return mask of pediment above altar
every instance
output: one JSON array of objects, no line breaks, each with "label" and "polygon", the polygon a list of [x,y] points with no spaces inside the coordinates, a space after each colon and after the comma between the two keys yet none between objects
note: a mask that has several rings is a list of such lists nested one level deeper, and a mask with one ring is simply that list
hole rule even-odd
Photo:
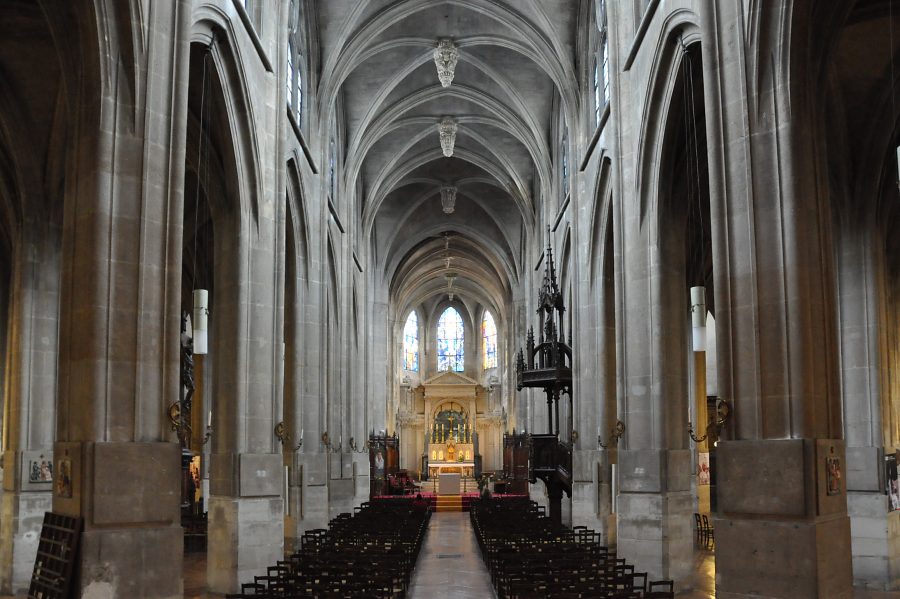
[{"label": "pediment above altar", "polygon": [[450,371],[444,371],[432,376],[423,383],[425,386],[434,385],[479,385],[478,381],[456,372]]},{"label": "pediment above altar", "polygon": [[476,395],[479,385],[478,381],[456,372],[449,371],[445,371],[429,378],[423,384],[426,397],[433,398],[465,398],[474,399]]}]

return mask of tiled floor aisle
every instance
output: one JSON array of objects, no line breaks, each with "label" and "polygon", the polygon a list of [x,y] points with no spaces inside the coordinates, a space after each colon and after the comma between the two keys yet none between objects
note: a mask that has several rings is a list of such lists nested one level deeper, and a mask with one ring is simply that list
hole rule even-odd
[{"label": "tiled floor aisle", "polygon": [[468,513],[452,512],[433,513],[412,578],[410,593],[411,599],[488,599],[494,596],[489,574],[480,554]]}]

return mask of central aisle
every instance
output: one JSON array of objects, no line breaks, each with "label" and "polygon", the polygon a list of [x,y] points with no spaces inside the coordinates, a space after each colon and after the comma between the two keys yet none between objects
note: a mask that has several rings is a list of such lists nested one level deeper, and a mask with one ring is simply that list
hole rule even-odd
[{"label": "central aisle", "polygon": [[468,513],[460,512],[443,512],[432,514],[424,542],[414,571],[410,588],[411,599],[433,599],[437,597],[452,599],[485,599],[495,596],[490,580],[490,576],[482,560]]}]

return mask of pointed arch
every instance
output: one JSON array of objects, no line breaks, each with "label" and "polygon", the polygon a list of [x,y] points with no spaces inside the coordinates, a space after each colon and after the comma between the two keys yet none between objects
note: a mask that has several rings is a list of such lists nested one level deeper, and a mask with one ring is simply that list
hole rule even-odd
[{"label": "pointed arch", "polygon": [[450,306],[445,309],[438,321],[437,328],[437,349],[438,371],[449,370],[461,373],[464,369],[464,323],[462,317],[454,307]]},{"label": "pointed arch", "polygon": [[483,367],[484,370],[497,367],[498,363],[497,354],[497,329],[495,321],[490,311],[485,309],[482,320],[481,332],[482,336],[482,345]]},{"label": "pointed arch", "polygon": [[413,309],[409,314],[404,325],[403,334],[402,362],[404,370],[418,372],[419,368],[419,336],[418,327],[419,325],[417,312]]}]

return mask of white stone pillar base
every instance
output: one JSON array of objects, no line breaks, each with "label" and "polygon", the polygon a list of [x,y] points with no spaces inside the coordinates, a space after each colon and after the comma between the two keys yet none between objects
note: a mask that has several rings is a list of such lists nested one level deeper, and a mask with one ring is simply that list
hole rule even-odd
[{"label": "white stone pillar base", "polygon": [[254,576],[265,575],[267,566],[273,566],[284,557],[284,536],[283,501],[280,496],[235,498],[214,496],[209,499],[208,545],[207,556],[207,583],[209,590],[218,593],[233,593],[239,591],[241,583],[252,582]]},{"label": "white stone pillar base", "polygon": [[23,492],[4,491],[0,500],[0,536],[4,541],[0,546],[0,593],[12,595],[27,594],[32,574],[45,512],[52,509],[52,495],[49,489],[45,491]]}]

